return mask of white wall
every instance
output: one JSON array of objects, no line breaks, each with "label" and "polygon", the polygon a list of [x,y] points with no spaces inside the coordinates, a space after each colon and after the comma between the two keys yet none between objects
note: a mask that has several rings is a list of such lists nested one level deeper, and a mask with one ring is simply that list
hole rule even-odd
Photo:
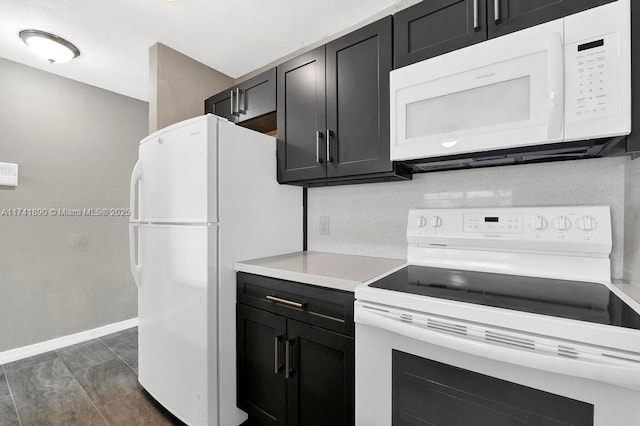
[{"label": "white wall", "polygon": [[[628,156],[511,166],[417,174],[412,181],[313,188],[308,189],[308,250],[400,258],[406,258],[406,221],[409,208],[427,208],[603,204],[611,206],[613,232],[612,271],[614,277],[621,278],[623,273],[625,237],[633,237],[633,243],[628,245],[629,257],[638,256],[640,239],[637,206],[633,211],[636,216],[635,235],[625,233],[625,198],[631,187],[625,187],[625,179],[633,178],[632,173],[627,174],[626,169],[631,160]],[[319,216],[330,216],[330,236],[319,235]],[[640,159],[633,162],[635,169],[635,201],[639,204],[638,183]],[[636,262],[633,267],[629,265],[629,272],[634,268],[640,281]],[[629,230],[633,227],[627,222]]]},{"label": "white wall", "polygon": [[137,158],[137,142],[148,133],[148,103],[140,101],[0,58],[0,162],[19,163],[19,186],[15,188],[0,186],[0,335],[0,352],[136,317],[137,313],[137,291],[132,279],[128,262],[127,217],[19,217],[1,216],[2,209],[33,208],[55,209],[112,208],[128,208],[128,185],[130,173]]}]

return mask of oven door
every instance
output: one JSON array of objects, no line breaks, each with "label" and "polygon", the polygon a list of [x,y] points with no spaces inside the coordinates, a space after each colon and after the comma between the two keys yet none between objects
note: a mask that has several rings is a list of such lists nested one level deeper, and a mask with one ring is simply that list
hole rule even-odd
[{"label": "oven door", "polygon": [[445,321],[435,322],[428,328],[416,321],[414,312],[389,316],[391,308],[357,300],[355,309],[356,319],[356,425],[374,426],[435,424],[439,425],[476,424],[506,425],[519,424],[551,425],[562,424],[592,424],[599,426],[618,424],[640,424],[640,391],[635,382],[620,386],[601,381],[609,374],[619,374],[618,380],[624,381],[624,368],[627,376],[638,376],[638,365],[591,365],[584,361],[572,359],[569,353],[563,359],[501,344],[494,345],[468,341],[457,327]]},{"label": "oven door", "polygon": [[391,160],[407,160],[562,141],[563,136],[563,95],[564,91],[563,40],[563,20],[557,20],[420,62],[391,72]]}]

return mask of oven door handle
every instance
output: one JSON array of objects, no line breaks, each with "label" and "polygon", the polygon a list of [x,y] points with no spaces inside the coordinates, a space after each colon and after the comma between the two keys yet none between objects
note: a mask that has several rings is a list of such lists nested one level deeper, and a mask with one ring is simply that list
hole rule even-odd
[{"label": "oven door handle", "polygon": [[357,325],[364,325],[382,329],[423,342],[476,356],[555,373],[584,378],[617,385],[636,390],[640,390],[640,362],[613,359],[608,359],[606,363],[594,359],[584,360],[541,353],[528,349],[519,349],[485,341],[476,340],[459,333],[438,331],[415,322],[415,316],[411,313],[394,312],[385,307],[370,305],[365,302],[355,301],[355,321]]}]

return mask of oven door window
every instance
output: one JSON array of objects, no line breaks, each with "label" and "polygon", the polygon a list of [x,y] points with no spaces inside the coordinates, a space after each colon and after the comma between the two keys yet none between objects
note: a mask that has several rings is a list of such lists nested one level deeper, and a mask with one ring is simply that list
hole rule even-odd
[{"label": "oven door window", "polygon": [[481,374],[427,359],[397,350],[392,350],[392,422],[393,426],[444,425],[490,425],[494,426],[509,425],[594,425],[594,405]]}]

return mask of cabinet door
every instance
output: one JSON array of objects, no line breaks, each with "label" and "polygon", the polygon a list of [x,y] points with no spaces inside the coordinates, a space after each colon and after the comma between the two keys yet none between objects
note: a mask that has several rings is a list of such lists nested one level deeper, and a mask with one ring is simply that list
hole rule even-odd
[{"label": "cabinet door", "polygon": [[399,68],[432,57],[486,40],[486,0],[430,0],[421,2],[394,15],[394,68]]},{"label": "cabinet door", "polygon": [[353,425],[355,397],[354,388],[354,370],[355,366],[354,349],[354,342],[352,338],[293,320],[287,320],[288,333],[289,377],[287,388],[287,425],[292,426],[318,426],[325,425],[340,426]]},{"label": "cabinet door", "polygon": [[389,127],[389,74],[392,68],[392,17],[389,16],[326,45],[327,123],[326,135],[328,146],[327,177],[346,176],[389,171],[393,168],[390,160]]},{"label": "cabinet door", "polygon": [[257,421],[264,426],[286,424],[286,380],[284,374],[284,350],[286,330],[286,318],[239,304],[237,304],[237,403],[239,408],[247,412],[251,418]]},{"label": "cabinet door", "polygon": [[254,77],[238,85],[239,104],[238,121],[242,122],[276,111],[276,69],[274,68]]},{"label": "cabinet door", "polygon": [[526,28],[550,21],[572,14],[608,3],[616,0],[538,0],[534,1],[530,0],[486,0],[488,4],[488,15],[487,19],[488,27],[488,34],[489,38],[493,38]]},{"label": "cabinet door", "polygon": [[326,127],[325,100],[325,47],[322,46],[289,61],[277,67],[277,119],[278,139],[277,144],[278,166],[278,180],[280,183],[320,178],[326,177],[325,154],[326,148],[324,134]]},{"label": "cabinet door", "polygon": [[235,92],[235,87],[219,93],[205,100],[205,114],[210,113],[225,118],[230,121],[235,123],[237,121],[237,117],[232,112],[232,97],[231,92],[234,91],[233,102],[235,107],[236,103]]}]

